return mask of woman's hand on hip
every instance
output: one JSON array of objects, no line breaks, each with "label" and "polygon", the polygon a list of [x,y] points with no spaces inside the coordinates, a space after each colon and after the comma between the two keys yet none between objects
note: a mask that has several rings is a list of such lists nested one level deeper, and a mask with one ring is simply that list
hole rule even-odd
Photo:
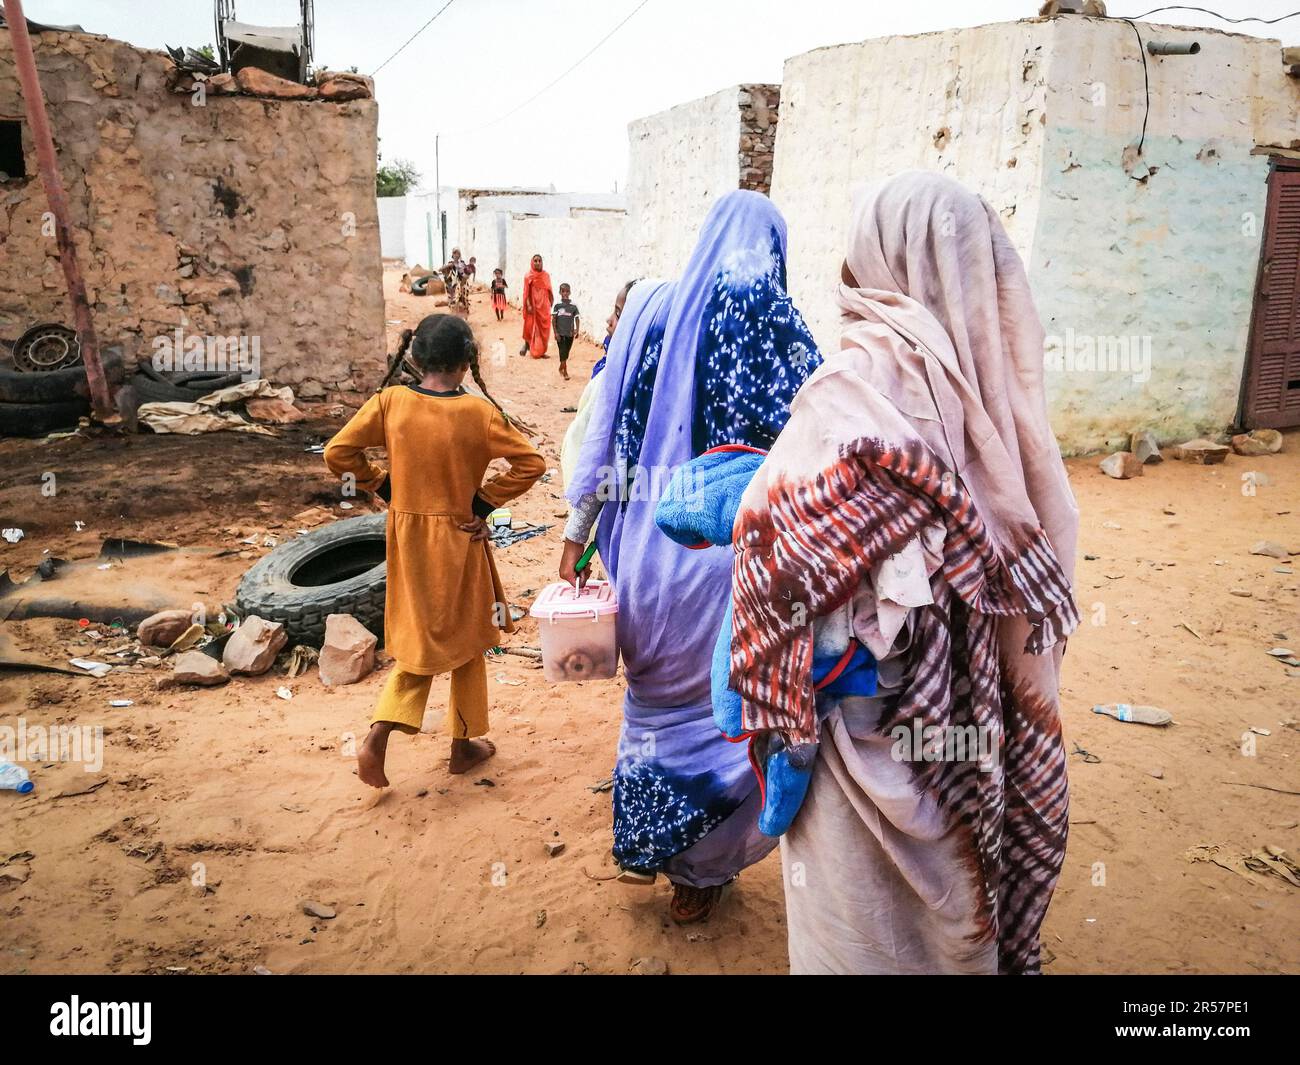
[{"label": "woman's hand on hip", "polygon": [[562,580],[579,589],[585,586],[590,574],[590,566],[585,567],[581,572],[575,571],[576,564],[586,549],[584,545],[565,538],[563,545],[559,568],[559,575]]},{"label": "woman's hand on hip", "polygon": [[470,538],[472,542],[482,541],[488,539],[490,535],[490,529],[486,522],[483,518],[475,517],[471,521],[458,524],[460,529],[470,534]]}]

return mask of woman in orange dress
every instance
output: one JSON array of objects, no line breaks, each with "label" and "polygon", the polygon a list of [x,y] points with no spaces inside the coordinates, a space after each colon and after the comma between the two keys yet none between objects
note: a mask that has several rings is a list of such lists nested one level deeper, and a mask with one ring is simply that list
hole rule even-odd
[{"label": "woman in orange dress", "polygon": [[520,350],[520,355],[529,354],[535,359],[546,358],[551,326],[551,311],[554,300],[551,280],[548,273],[544,270],[542,256],[536,253],[532,258],[530,271],[526,275],[523,285],[521,301],[523,314],[523,345]]}]

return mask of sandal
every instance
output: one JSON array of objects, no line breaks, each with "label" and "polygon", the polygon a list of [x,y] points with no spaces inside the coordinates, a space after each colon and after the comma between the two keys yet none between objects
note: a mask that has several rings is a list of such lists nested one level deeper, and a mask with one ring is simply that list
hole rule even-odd
[{"label": "sandal", "polygon": [[621,883],[637,886],[652,886],[656,881],[657,873],[653,871],[643,871],[624,867],[620,867],[619,873],[615,879]]},{"label": "sandal", "polygon": [[714,914],[720,902],[724,885],[702,888],[676,883],[669,909],[670,918],[678,925],[686,925],[706,921]]}]

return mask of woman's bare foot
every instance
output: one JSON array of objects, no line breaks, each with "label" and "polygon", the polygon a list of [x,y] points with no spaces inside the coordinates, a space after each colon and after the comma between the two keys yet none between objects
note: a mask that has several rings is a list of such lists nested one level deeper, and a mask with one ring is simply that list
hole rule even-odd
[{"label": "woman's bare foot", "polygon": [[384,772],[387,742],[393,726],[386,722],[376,722],[372,726],[357,754],[358,776],[362,782],[377,788],[389,787],[389,782]]},{"label": "woman's bare foot", "polygon": [[449,769],[451,774],[462,774],[488,759],[497,752],[493,741],[485,739],[455,739],[451,740],[451,751]]}]

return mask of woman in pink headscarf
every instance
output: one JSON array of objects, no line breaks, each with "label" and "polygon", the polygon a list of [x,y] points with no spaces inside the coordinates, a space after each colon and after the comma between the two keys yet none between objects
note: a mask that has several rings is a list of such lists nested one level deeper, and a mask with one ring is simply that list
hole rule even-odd
[{"label": "woman in pink headscarf", "polygon": [[550,276],[543,268],[542,256],[536,253],[531,260],[531,267],[524,279],[521,298],[521,305],[523,316],[523,344],[519,355],[529,354],[534,359],[546,358],[550,335],[552,306],[554,299]]},{"label": "woman in pink headscarf", "polygon": [[[1067,828],[1067,781],[1058,707],[1059,669],[1065,638],[1079,622],[1071,591],[1078,514],[1047,416],[1043,380],[1043,334],[1020,259],[991,207],[949,177],[915,172],[898,176],[858,196],[841,284],[842,346],[800,389],[784,429],[743,497],[734,532],[732,686],[741,694],[744,727],[789,749],[790,764],[811,767],[809,789],[782,843],[791,966],[795,972],[914,973],[1030,973],[1039,971],[1039,930],[1063,862]],[[877,659],[877,693],[826,699],[810,683],[811,660],[857,643]]]}]

